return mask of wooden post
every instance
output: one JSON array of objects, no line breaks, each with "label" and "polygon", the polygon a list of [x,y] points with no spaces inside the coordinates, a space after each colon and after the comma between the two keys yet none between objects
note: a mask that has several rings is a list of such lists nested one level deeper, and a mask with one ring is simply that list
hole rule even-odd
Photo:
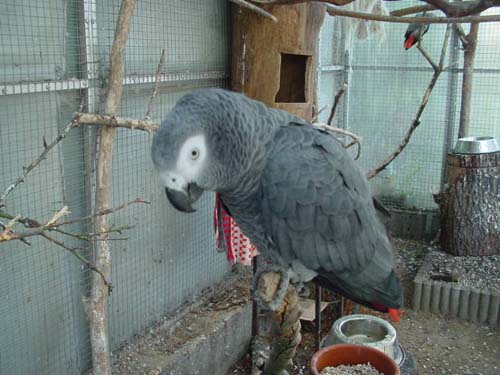
[{"label": "wooden post", "polygon": [[500,216],[500,152],[486,154],[449,154],[447,160],[447,178],[448,182],[445,191],[434,197],[436,201],[440,206],[441,222],[441,244],[444,251],[451,254],[461,256],[473,255],[480,256],[500,254],[500,228],[498,223]]}]

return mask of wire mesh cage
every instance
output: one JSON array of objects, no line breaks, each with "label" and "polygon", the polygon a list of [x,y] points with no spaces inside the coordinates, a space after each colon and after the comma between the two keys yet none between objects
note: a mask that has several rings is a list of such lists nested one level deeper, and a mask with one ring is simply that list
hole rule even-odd
[{"label": "wire mesh cage", "polygon": [[[101,112],[110,54],[120,1],[72,0],[49,0],[42,2],[3,0],[0,6],[0,194],[66,125],[77,111]],[[110,217],[113,292],[109,301],[111,349],[115,349],[228,273],[225,257],[216,254],[212,219],[213,197],[207,195],[194,216],[178,215],[167,203],[149,157],[151,134],[118,129],[114,146],[111,207],[140,197],[155,203],[149,206],[134,205]],[[0,374],[79,374],[90,368],[91,360],[88,324],[81,299],[89,291],[89,272],[76,258],[53,243],[64,241],[65,246],[80,249],[85,256],[93,242],[55,232],[51,241],[37,236],[29,239],[31,246],[14,240],[0,246]],[[321,32],[318,109],[331,104],[341,85],[348,84],[333,124],[362,136],[360,167],[369,172],[400,144],[413,118],[434,70],[415,49],[403,50],[404,24],[386,25],[385,39],[351,40],[351,34],[342,17],[327,17]],[[150,118],[157,123],[184,93],[200,87],[228,87],[230,67],[229,1],[225,0],[142,0],[136,4],[125,56],[124,92],[120,114],[129,118],[145,118],[163,48],[166,57],[158,76],[158,94]],[[374,193],[390,206],[409,209],[435,210],[431,191],[443,185],[445,155],[453,146],[457,136],[464,57],[456,33],[452,35],[446,62],[451,67],[440,77],[420,124],[405,152],[371,182]],[[75,128],[7,198],[3,210],[44,221],[66,204],[71,210],[70,218],[88,216],[93,210],[96,134],[95,128]],[[474,75],[471,134],[500,137],[500,128],[495,122],[500,113],[500,25],[486,24],[480,27]],[[438,60],[446,26],[433,25],[425,38],[425,49]],[[91,229],[84,223],[75,223],[65,229],[71,233],[83,233]],[[329,109],[320,114],[321,121],[327,120]]]},{"label": "wire mesh cage", "polygon": [[[55,0],[36,2],[7,0],[0,4],[0,185],[2,191],[20,175],[23,170],[68,123],[77,111],[101,111],[109,65],[109,55],[121,1]],[[212,219],[213,198],[207,195],[194,216],[178,214],[168,205],[151,162],[149,153],[151,134],[119,129],[114,146],[113,163],[112,208],[138,197],[153,202],[150,206],[132,206],[110,217],[111,229],[132,228],[111,234],[112,270],[111,282],[114,286],[109,305],[111,348],[115,349],[148,326],[224,276],[228,269],[225,258],[216,253]],[[89,330],[81,298],[89,289],[89,273],[76,258],[43,238],[33,238],[30,247],[16,240],[0,245],[0,374],[80,374],[91,365]],[[163,48],[166,58],[159,75],[158,93],[150,118],[157,123],[184,93],[199,87],[227,87],[229,75],[229,6],[226,0],[164,2],[157,0],[137,2],[125,57],[124,92],[120,115],[141,119],[145,118]],[[73,130],[5,201],[4,210],[44,221],[66,204],[71,212],[70,219],[91,214],[95,183],[93,176],[96,135],[94,129],[78,128]],[[84,254],[91,243],[57,234],[53,238],[70,247],[79,247]],[[65,229],[75,233],[83,233],[90,229],[79,223]]]}]

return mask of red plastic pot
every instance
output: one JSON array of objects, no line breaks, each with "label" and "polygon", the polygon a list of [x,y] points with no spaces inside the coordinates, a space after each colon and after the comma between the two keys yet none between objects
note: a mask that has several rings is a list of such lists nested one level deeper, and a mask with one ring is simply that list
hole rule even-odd
[{"label": "red plastic pot", "polygon": [[369,363],[381,373],[385,375],[400,375],[399,368],[394,360],[384,353],[376,349],[367,346],[351,344],[336,344],[325,348],[315,353],[311,361],[311,367],[313,375],[319,375],[324,368],[329,366],[352,365]]}]

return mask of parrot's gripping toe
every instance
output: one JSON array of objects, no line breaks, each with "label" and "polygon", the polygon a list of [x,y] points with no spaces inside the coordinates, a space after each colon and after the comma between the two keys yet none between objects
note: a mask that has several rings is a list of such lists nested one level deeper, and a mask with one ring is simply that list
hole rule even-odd
[{"label": "parrot's gripping toe", "polygon": [[[266,268],[259,271],[255,274],[253,280],[252,293],[255,301],[262,309],[267,310],[276,311],[283,303],[290,280],[291,273],[290,269],[285,269],[277,267]],[[280,278],[276,290],[272,292],[273,287],[265,282],[271,279],[265,280],[261,278],[267,273],[277,273]]]}]

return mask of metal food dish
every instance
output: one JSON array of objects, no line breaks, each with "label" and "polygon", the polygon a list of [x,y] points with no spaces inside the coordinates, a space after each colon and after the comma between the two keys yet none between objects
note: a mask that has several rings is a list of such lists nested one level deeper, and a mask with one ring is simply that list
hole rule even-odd
[{"label": "metal food dish", "polygon": [[454,151],[453,152],[457,154],[476,154],[491,153],[500,151],[500,147],[496,139],[492,137],[465,137],[457,140]]},{"label": "metal food dish", "polygon": [[400,366],[404,360],[404,353],[398,344],[396,332],[395,328],[388,322],[380,318],[374,316],[362,314],[354,314],[345,316],[335,321],[328,335],[323,341],[321,346],[326,346],[343,343],[364,345],[372,347],[385,353],[389,356]]}]

